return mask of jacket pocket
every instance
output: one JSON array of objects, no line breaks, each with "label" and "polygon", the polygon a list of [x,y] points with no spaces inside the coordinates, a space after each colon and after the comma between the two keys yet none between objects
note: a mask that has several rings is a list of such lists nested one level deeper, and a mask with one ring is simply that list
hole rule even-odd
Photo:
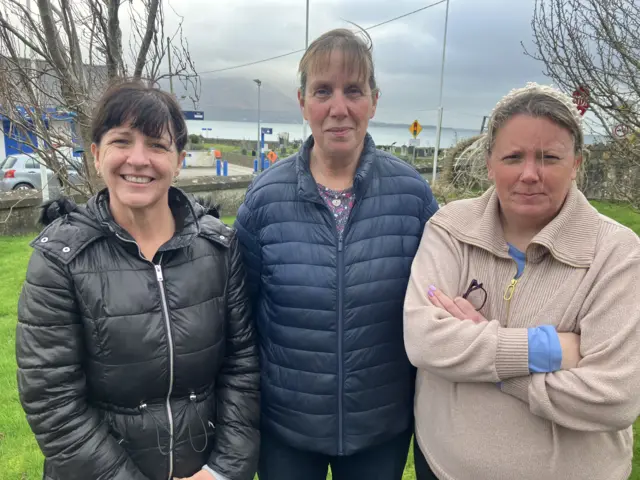
[{"label": "jacket pocket", "polygon": [[115,425],[115,422],[113,417],[113,413],[109,411],[104,412],[106,422],[108,427],[109,434],[115,439],[118,444],[122,445],[126,443],[125,435],[118,430]]}]

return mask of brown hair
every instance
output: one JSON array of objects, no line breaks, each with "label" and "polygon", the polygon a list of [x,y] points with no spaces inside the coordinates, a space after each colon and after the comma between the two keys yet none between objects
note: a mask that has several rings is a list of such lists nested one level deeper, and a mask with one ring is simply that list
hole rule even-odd
[{"label": "brown hair", "polygon": [[187,127],[181,108],[173,96],[156,88],[147,85],[139,81],[127,81],[112,85],[103,95],[97,105],[93,116],[91,128],[92,143],[99,144],[106,132],[114,128],[129,124],[134,129],[149,137],[160,138],[166,130],[179,153],[183,150],[187,142]]},{"label": "brown hair", "polygon": [[361,29],[366,38],[368,43],[364,41],[349,29],[335,29],[323,34],[311,43],[302,58],[299,65],[300,85],[301,96],[305,96],[307,84],[309,74],[322,68],[329,62],[331,54],[335,51],[343,53],[343,65],[349,69],[349,73],[357,72],[359,76],[367,80],[373,96],[378,92],[375,75],[372,53],[372,45],[371,38],[365,30]]}]

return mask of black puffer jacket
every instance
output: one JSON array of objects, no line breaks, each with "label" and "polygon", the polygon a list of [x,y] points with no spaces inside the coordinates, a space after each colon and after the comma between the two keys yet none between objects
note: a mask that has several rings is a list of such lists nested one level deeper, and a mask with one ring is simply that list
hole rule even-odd
[{"label": "black puffer jacket", "polygon": [[259,369],[255,335],[235,232],[180,191],[172,188],[169,201],[176,220],[176,235],[162,247],[151,263],[142,257],[134,240],[112,220],[108,206],[108,195],[105,191],[90,199],[86,207],[76,207],[64,201],[48,206],[46,220],[59,215],[33,242],[34,251],[19,302],[17,336],[18,385],[22,404],[45,458],[45,477],[57,480],[164,480],[196,474],[205,464],[232,480],[251,480],[256,469],[259,446]]}]

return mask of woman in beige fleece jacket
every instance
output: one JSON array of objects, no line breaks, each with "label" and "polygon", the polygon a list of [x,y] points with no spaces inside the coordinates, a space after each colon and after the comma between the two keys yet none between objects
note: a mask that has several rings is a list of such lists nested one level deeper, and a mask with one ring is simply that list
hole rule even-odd
[{"label": "woman in beige fleece jacket", "polygon": [[506,96],[495,108],[483,147],[492,186],[482,197],[449,203],[430,219],[414,262],[405,303],[405,344],[410,361],[418,368],[415,403],[417,480],[623,480],[629,477],[633,452],[632,424],[640,413],[640,242],[636,233],[595,211],[575,185],[583,144],[581,120],[570,98],[550,88],[531,84]]}]

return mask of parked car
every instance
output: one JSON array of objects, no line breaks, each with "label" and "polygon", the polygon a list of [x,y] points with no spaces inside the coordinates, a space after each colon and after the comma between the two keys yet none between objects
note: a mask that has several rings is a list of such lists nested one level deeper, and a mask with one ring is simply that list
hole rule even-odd
[{"label": "parked car", "polygon": [[[9,155],[4,161],[0,161],[0,192],[5,192],[19,190],[42,189],[40,165],[36,155],[25,154]],[[74,185],[81,185],[84,181],[78,172],[79,164],[71,163],[67,169],[70,183]],[[61,185],[60,179],[55,176],[53,171],[47,168],[49,186],[59,191]]]}]

